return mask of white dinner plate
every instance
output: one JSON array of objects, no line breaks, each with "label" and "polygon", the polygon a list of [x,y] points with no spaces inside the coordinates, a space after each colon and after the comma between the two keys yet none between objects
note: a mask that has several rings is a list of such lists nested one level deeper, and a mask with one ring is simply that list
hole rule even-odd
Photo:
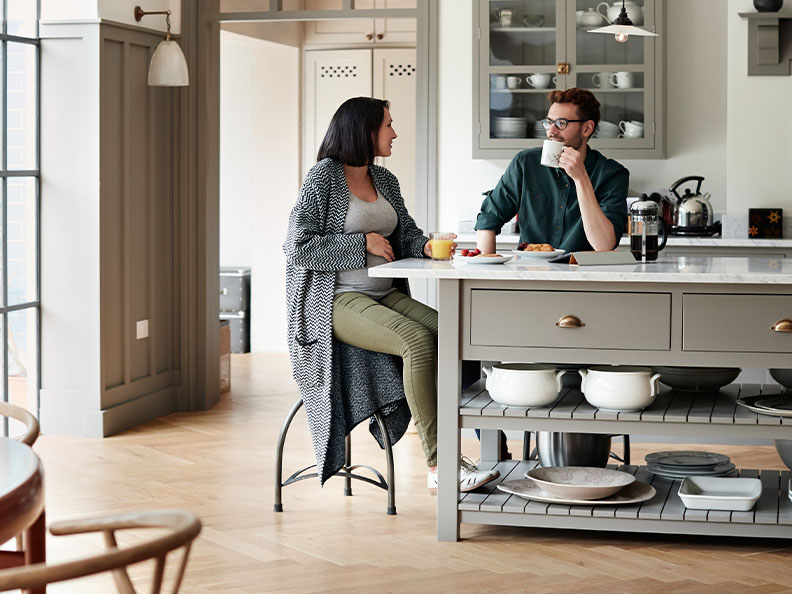
[{"label": "white dinner plate", "polygon": [[532,479],[517,479],[519,480],[506,481],[496,486],[499,490],[525,498],[542,502],[569,505],[620,505],[638,503],[651,499],[657,491],[649,484],[639,481],[634,482],[613,495],[605,498],[594,500],[583,500],[567,499],[553,496],[546,493]]},{"label": "white dinner plate", "polygon": [[746,397],[741,397],[737,399],[737,404],[757,413],[771,416],[786,417],[792,417],[792,410],[787,410],[772,408],[764,408],[756,406],[756,401],[762,399],[767,399],[767,396],[748,396]]},{"label": "white dinner plate", "polygon": [[455,255],[454,262],[459,263],[481,265],[486,265],[501,264],[510,261],[514,256],[500,254],[489,256],[475,256],[471,257],[459,255]]},{"label": "white dinner plate", "polygon": [[559,249],[551,251],[530,251],[512,250],[512,254],[513,254],[519,258],[550,259],[562,254],[566,251]]}]

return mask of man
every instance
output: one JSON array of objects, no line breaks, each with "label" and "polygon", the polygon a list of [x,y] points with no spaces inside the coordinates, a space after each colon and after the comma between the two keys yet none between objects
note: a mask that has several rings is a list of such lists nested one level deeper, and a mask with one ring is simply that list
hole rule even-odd
[{"label": "man", "polygon": [[574,88],[563,91],[554,91],[549,94],[550,106],[547,117],[543,122],[548,138],[562,142],[564,146],[559,162],[560,168],[547,167],[540,164],[541,148],[523,150],[513,158],[496,187],[483,202],[476,223],[478,249],[485,253],[495,253],[495,237],[503,225],[518,214],[521,242],[551,244],[554,248],[569,251],[611,250],[616,247],[625,227],[627,218],[626,198],[630,173],[620,164],[588,146],[588,141],[596,129],[600,116],[600,103],[590,91]]}]

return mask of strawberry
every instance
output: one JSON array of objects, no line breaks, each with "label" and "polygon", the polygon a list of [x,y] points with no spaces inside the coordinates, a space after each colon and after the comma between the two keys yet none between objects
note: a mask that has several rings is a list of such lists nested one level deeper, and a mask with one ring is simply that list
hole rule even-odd
[{"label": "strawberry", "polygon": [[463,257],[468,256],[469,252],[469,250],[467,249],[462,249],[461,252],[460,252]]}]

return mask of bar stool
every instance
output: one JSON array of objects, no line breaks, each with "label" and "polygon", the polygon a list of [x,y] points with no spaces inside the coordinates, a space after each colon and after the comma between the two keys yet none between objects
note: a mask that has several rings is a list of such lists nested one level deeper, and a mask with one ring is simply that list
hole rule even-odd
[{"label": "bar stool", "polygon": [[[387,515],[396,515],[394,466],[391,441],[380,412],[376,411],[373,415],[379,427],[383,439],[387,465],[387,479],[375,468],[363,465],[351,465],[351,435],[347,434],[345,440],[345,465],[332,476],[344,476],[344,496],[352,496],[351,479],[361,480],[386,490],[388,494]],[[289,485],[306,479],[318,477],[318,472],[307,473],[310,469],[315,468],[316,464],[310,465],[295,472],[283,482],[283,450],[287,432],[294,417],[304,403],[302,398],[298,398],[285,419],[279,435],[276,451],[275,486],[275,495],[274,512],[283,512],[282,497],[282,488]],[[367,469],[376,476],[378,480],[353,472],[359,469]]]}]

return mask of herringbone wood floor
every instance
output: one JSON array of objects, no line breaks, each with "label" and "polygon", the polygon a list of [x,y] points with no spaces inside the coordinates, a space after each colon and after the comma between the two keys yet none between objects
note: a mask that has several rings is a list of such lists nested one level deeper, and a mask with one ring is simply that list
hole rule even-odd
[{"label": "herringbone wood floor", "polygon": [[[48,521],[89,513],[178,506],[195,511],[205,524],[193,550],[182,592],[236,594],[275,592],[401,593],[478,592],[670,592],[681,593],[792,592],[792,542],[500,528],[465,525],[460,543],[437,543],[434,531],[436,498],[427,493],[420,445],[416,434],[408,434],[396,447],[398,516],[385,515],[385,492],[356,481],[353,497],[343,497],[341,479],[331,479],[323,489],[312,479],[284,490],[284,514],[272,512],[274,445],[284,415],[297,397],[286,356],[234,355],[232,366],[232,389],[213,410],[201,413],[174,414],[104,440],[41,435],[35,447],[45,466]],[[303,413],[298,414],[286,444],[287,470],[309,464],[313,457]],[[784,468],[771,447],[716,446],[742,467]],[[79,557],[100,549],[100,540],[93,537],[48,538],[50,561]],[[353,434],[354,460],[382,468],[382,453],[361,426]],[[51,592],[89,594],[114,592],[111,579],[105,576],[50,587]],[[634,460],[642,460],[643,454],[669,445],[635,444]],[[136,583],[145,585],[151,566],[141,565],[133,572]],[[463,439],[465,452],[476,459],[477,442]],[[514,442],[511,451],[521,451],[521,444]]]}]

